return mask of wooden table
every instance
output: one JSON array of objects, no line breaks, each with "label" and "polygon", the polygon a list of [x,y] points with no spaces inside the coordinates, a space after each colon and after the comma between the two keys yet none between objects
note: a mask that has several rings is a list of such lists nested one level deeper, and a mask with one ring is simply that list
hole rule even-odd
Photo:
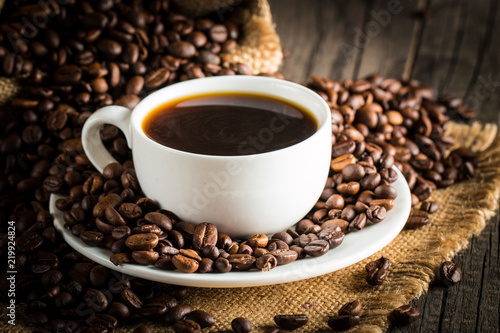
[{"label": "wooden table", "polygon": [[[451,93],[461,97],[478,111],[477,119],[483,122],[491,122],[500,125],[500,32],[500,2],[496,0],[423,0],[419,1],[377,0],[337,0],[269,0],[274,19],[286,56],[281,71],[287,79],[304,82],[313,74],[339,80],[349,78],[360,78],[373,73],[401,79],[415,78],[435,89],[436,95]],[[458,254],[454,260],[463,270],[464,275],[460,284],[448,289],[433,285],[425,295],[411,303],[422,312],[421,318],[410,326],[401,328],[391,328],[388,332],[499,332],[500,322],[499,306],[500,294],[499,218],[497,213],[479,237],[472,239],[469,248]]]}]

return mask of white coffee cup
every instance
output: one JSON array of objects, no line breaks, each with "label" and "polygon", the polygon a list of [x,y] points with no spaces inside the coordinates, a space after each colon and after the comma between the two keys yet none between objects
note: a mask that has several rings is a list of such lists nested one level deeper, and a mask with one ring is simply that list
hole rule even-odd
[{"label": "white coffee cup", "polygon": [[[331,114],[328,105],[318,94],[303,86],[288,81],[265,77],[249,76],[219,76],[185,81],[160,89],[143,99],[132,111],[122,106],[106,106],[95,112],[85,123],[82,133],[83,147],[92,164],[101,172],[107,164],[116,161],[105,148],[100,138],[99,130],[103,124],[113,124],[122,130],[132,151],[134,165],[139,183],[145,195],[157,201],[161,207],[177,214],[181,219],[195,223],[210,222],[216,225],[219,231],[236,238],[247,237],[260,233],[269,234],[285,230],[305,216],[319,198],[325,185],[329,170],[331,155]],[[272,96],[297,104],[308,110],[317,119],[318,129],[312,136],[294,145],[278,150],[253,155],[223,156],[204,155],[181,151],[160,144],[147,137],[142,128],[142,121],[154,108],[171,100],[201,94],[219,92],[241,92]],[[256,129],[256,136],[273,134],[271,128]]]}]

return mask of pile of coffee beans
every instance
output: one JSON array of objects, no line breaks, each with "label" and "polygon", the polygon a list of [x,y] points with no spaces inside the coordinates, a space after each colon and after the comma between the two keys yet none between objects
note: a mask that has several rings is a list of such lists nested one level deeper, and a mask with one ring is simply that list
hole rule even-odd
[{"label": "pile of coffee beans", "polygon": [[[232,270],[243,271],[253,269],[267,271],[279,265],[284,265],[307,256],[318,257],[341,244],[347,232],[360,230],[370,223],[378,223],[384,219],[387,211],[393,208],[396,191],[389,183],[384,181],[374,166],[368,163],[359,162],[351,153],[332,160],[332,168],[342,168],[328,180],[333,184],[324,190],[328,195],[326,202],[319,202],[316,208],[304,219],[299,221],[295,229],[276,233],[270,237],[264,234],[258,234],[246,240],[234,240],[229,236],[219,232],[214,224],[205,222],[198,225],[178,218],[173,212],[160,208],[156,202],[142,195],[131,160],[122,164],[112,163],[105,167],[102,174],[90,171],[81,178],[81,183],[69,188],[69,196],[56,200],[56,208],[63,210],[64,226],[89,246],[101,246],[110,249],[113,254],[110,259],[114,264],[131,263],[154,265],[159,269],[170,270],[177,269],[186,273],[228,272]],[[395,180],[394,170],[385,168],[384,172]],[[340,184],[334,189],[335,178]],[[376,183],[369,183],[374,178]],[[361,189],[366,190],[358,195]],[[370,188],[373,192],[367,193]]]}]

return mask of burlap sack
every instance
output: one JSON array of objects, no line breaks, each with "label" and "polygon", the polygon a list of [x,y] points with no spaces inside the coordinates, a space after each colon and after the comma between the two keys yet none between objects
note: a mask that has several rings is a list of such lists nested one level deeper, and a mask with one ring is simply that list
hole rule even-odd
[{"label": "burlap sack", "polygon": [[175,4],[183,12],[195,17],[204,15],[215,12],[219,19],[223,20],[229,18],[241,27],[242,35],[239,40],[238,46],[232,51],[230,55],[235,62],[242,62],[251,66],[253,70],[254,74],[263,73],[275,73],[278,69],[283,57],[279,37],[276,33],[272,21],[271,11],[267,0],[217,0],[213,1],[199,0],[172,0]]}]

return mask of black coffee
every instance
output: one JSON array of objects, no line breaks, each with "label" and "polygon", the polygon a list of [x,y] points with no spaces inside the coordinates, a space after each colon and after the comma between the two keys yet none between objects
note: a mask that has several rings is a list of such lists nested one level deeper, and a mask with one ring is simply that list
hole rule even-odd
[{"label": "black coffee", "polygon": [[211,94],[191,96],[169,102],[154,109],[143,121],[143,130],[153,140],[163,145],[183,151],[201,154],[227,156],[257,154],[276,150],[291,146],[304,140],[316,132],[318,125],[316,120],[309,111],[299,106],[278,98],[269,96],[239,93],[218,93]]}]

